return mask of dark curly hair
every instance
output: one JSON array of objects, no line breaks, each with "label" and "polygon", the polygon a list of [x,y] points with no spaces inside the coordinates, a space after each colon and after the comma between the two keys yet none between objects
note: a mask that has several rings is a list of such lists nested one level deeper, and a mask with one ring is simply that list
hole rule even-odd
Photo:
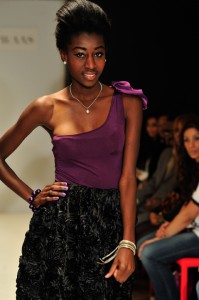
[{"label": "dark curly hair", "polygon": [[96,33],[103,36],[106,47],[107,47],[110,35],[111,28],[111,24],[109,19],[107,15],[101,7],[94,3],[90,1],[86,0],[67,0],[56,13],[56,19],[57,23],[55,33],[56,41],[56,45],[59,50],[66,50],[69,43],[72,37],[79,34],[84,32],[91,33]]},{"label": "dark curly hair", "polygon": [[178,164],[178,173],[177,171],[178,176],[177,177],[181,192],[183,196],[189,198],[185,200],[190,200],[190,197],[196,188],[198,184],[199,180],[199,163],[198,163],[188,155],[184,145],[184,134],[186,130],[190,128],[194,128],[198,130],[199,132],[199,116],[196,116],[193,120],[186,123],[183,128],[180,135],[180,143],[178,151],[178,157],[179,155]]}]

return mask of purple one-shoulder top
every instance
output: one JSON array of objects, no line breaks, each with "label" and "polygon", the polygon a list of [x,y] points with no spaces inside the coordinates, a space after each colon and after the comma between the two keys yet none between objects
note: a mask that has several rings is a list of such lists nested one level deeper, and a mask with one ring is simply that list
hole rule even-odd
[{"label": "purple one-shoulder top", "polygon": [[111,107],[107,118],[103,125],[98,128],[88,132],[73,135],[53,136],[52,140],[53,148],[52,150],[55,158],[55,181],[63,181],[68,183],[104,189],[118,188],[122,165],[122,159],[125,137],[125,123],[122,93],[135,95],[139,96],[142,101],[143,109],[147,109],[147,97],[143,94],[142,90],[136,90],[132,88],[128,82],[124,81],[112,82],[112,85],[115,91],[113,97]]}]

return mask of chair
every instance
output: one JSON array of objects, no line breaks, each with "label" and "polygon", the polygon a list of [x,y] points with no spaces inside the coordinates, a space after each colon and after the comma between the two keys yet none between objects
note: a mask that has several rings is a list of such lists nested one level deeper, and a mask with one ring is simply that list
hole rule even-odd
[{"label": "chair", "polygon": [[199,257],[197,258],[186,257],[178,260],[176,262],[180,267],[180,274],[181,272],[180,281],[180,300],[188,300],[188,269],[190,268],[199,267]]}]

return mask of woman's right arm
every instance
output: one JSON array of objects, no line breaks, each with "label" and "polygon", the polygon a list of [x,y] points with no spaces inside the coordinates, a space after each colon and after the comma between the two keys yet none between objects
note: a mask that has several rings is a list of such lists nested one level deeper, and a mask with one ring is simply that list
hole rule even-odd
[{"label": "woman's right arm", "polygon": [[156,237],[162,238],[165,237],[169,237],[174,235],[178,233],[187,228],[187,226],[191,224],[195,218],[199,215],[199,205],[194,202],[191,199],[188,204],[184,205],[179,212],[171,222],[165,222],[156,233]]},{"label": "woman's right arm", "polygon": [[182,207],[180,211],[172,221],[163,223],[156,232],[156,233],[155,237],[151,239],[144,242],[140,247],[138,252],[138,256],[141,257],[141,253],[144,247],[147,245],[160,239],[170,237],[180,232],[193,222],[193,221],[199,214],[199,205],[198,205],[192,201],[189,201],[188,205]]},{"label": "woman's right arm", "polygon": [[[53,105],[52,101],[47,100],[45,96],[32,102],[23,112],[16,123],[0,138],[0,179],[12,190],[26,201],[31,197],[32,190],[27,184],[20,179],[17,175],[10,167],[7,163],[6,160],[18,147],[23,141],[36,127],[41,126],[47,126],[52,115],[53,109]],[[47,201],[56,200],[51,198],[58,196],[56,192],[51,192],[57,189],[64,190],[65,182],[63,185],[59,183],[54,183],[45,187],[37,198],[36,202],[38,206],[42,204]]]},{"label": "woman's right arm", "polygon": [[169,224],[170,225],[166,227],[165,232],[165,236],[168,237],[176,234],[183,230],[189,225],[193,222],[193,221],[199,214],[199,207],[196,203],[191,200],[190,200],[188,204],[182,207],[180,211],[176,216]]}]

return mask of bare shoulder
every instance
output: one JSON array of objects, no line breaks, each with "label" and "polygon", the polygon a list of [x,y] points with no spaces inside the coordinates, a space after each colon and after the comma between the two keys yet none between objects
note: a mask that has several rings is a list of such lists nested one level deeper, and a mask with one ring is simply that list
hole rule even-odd
[{"label": "bare shoulder", "polygon": [[49,94],[41,96],[34,100],[33,101],[32,103],[37,107],[44,108],[48,108],[54,106],[56,102],[58,99],[62,100],[66,100],[62,98],[65,98],[65,90],[67,89],[63,89],[54,93]]},{"label": "bare shoulder", "polygon": [[45,120],[49,120],[51,117],[53,113],[56,103],[60,100],[65,101],[65,99],[63,99],[63,90],[57,92],[39,97],[37,99],[33,100],[29,106],[31,112],[35,112],[41,116],[45,117]]},{"label": "bare shoulder", "polygon": [[55,101],[55,97],[54,95],[56,94],[48,94],[50,95],[45,95],[38,98],[32,101],[32,107],[39,110],[44,110],[48,109],[53,108]]},{"label": "bare shoulder", "polygon": [[31,101],[30,103],[24,110],[20,116],[17,122],[17,125],[24,124],[29,124],[33,127],[40,126],[48,126],[50,120],[53,114],[55,104],[56,100],[56,96],[59,92],[58,93],[48,94],[50,95],[45,95]]}]

